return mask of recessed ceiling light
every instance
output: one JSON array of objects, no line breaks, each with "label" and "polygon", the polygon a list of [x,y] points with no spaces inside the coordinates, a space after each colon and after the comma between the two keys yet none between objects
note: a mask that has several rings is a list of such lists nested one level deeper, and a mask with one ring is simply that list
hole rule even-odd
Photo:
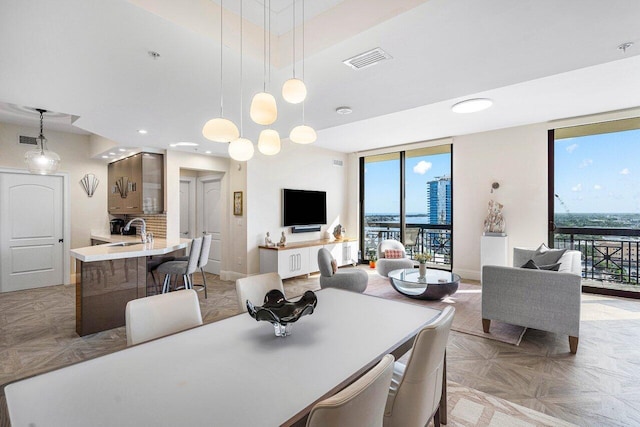
[{"label": "recessed ceiling light", "polygon": [[345,115],[350,114],[352,113],[352,109],[350,107],[344,106],[342,106],[335,109],[338,114]]},{"label": "recessed ceiling light", "polygon": [[118,151],[123,152],[125,152],[127,150],[123,148],[119,148]]},{"label": "recessed ceiling light", "polygon": [[190,142],[180,142],[176,143],[170,144],[171,147],[182,146],[196,146],[200,145],[198,143]]},{"label": "recessed ceiling light", "polygon": [[100,156],[104,159],[108,159],[110,157],[106,155],[104,155]]},{"label": "recessed ceiling light", "polygon": [[210,150],[204,152],[207,154],[211,154],[212,152],[213,151],[208,151]]},{"label": "recessed ceiling light", "polygon": [[486,109],[492,106],[493,102],[489,99],[483,98],[476,98],[462,101],[455,104],[451,107],[452,111],[458,113],[469,113],[478,112]]},{"label": "recessed ceiling light", "polygon": [[140,134],[147,134],[148,132],[148,131],[144,129],[140,129],[136,131]]},{"label": "recessed ceiling light", "polygon": [[111,156],[115,156],[117,154],[114,152],[109,152],[110,157]]}]

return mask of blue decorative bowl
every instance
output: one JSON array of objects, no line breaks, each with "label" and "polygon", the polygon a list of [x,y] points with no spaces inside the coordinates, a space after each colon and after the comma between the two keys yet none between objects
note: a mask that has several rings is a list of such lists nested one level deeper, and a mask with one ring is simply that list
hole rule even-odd
[{"label": "blue decorative bowl", "polygon": [[274,325],[275,335],[285,337],[291,333],[292,324],[303,316],[312,314],[317,304],[317,298],[314,292],[310,291],[306,291],[300,299],[294,302],[286,300],[282,292],[274,289],[268,292],[265,297],[263,306],[254,306],[248,299],[246,302],[248,312],[252,317],[258,321],[268,321]]}]

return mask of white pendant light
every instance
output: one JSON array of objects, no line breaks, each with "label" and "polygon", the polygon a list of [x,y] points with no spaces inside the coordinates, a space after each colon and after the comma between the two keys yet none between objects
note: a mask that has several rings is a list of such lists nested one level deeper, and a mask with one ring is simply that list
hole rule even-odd
[{"label": "white pendant light", "polygon": [[245,138],[238,138],[231,142],[228,147],[228,152],[231,158],[237,161],[248,161],[253,157],[254,153],[254,148],[253,143],[249,140]]},{"label": "white pendant light", "polygon": [[263,91],[253,96],[250,108],[250,116],[253,121],[261,125],[270,125],[277,120],[277,107],[275,97],[267,92],[266,82],[267,80],[267,24],[267,1],[263,0],[263,78]]},{"label": "white pendant light", "polygon": [[293,142],[301,144],[309,144],[315,142],[317,138],[317,135],[314,129],[309,126],[305,125],[300,125],[295,127],[294,127],[290,133],[289,139]]},{"label": "white pendant light", "polygon": [[281,142],[279,134],[276,130],[270,129],[265,129],[260,132],[258,143],[258,148],[261,153],[267,155],[274,155],[279,153],[281,149]]},{"label": "white pendant light", "polygon": [[56,172],[58,169],[60,161],[60,156],[54,152],[47,149],[46,144],[47,140],[43,134],[43,114],[47,110],[37,109],[40,114],[40,133],[36,140],[40,147],[26,152],[25,155],[25,161],[28,167],[29,172],[35,174],[48,175]]},{"label": "white pendant light", "polygon": [[[282,95],[285,101],[292,104],[297,104],[305,100],[307,94],[307,90],[303,80],[296,78],[296,55],[295,53],[296,49],[295,34],[296,36],[295,17],[295,6],[296,0],[293,0],[293,24],[292,28],[293,48],[293,77],[285,82],[282,88]],[[304,45],[304,0],[303,2],[303,47]],[[303,48],[303,62],[304,60],[304,46]]]},{"label": "white pendant light", "polygon": [[[288,138],[293,142],[301,144],[309,144],[315,142],[317,138],[317,134],[313,128],[305,124],[305,103],[303,99],[302,104],[302,125],[297,126],[292,129]],[[303,20],[302,29],[302,44],[303,48],[302,69],[302,74],[304,78],[304,40],[305,36],[304,27],[304,0],[302,2],[302,22]]]},{"label": "white pendant light", "polygon": [[252,100],[250,110],[250,118],[256,123],[262,125],[269,125],[273,123],[277,120],[277,107],[275,98],[270,94],[266,92],[260,92],[255,95]]},{"label": "white pendant light", "polygon": [[230,120],[223,118],[224,114],[223,101],[223,16],[224,12],[223,7],[223,0],[221,0],[220,5],[220,93],[220,117],[212,119],[206,122],[202,130],[203,137],[215,142],[229,142],[238,138],[240,134],[235,124]]},{"label": "white pendant light", "polygon": [[[248,139],[241,136],[231,141],[228,147],[228,153],[233,160],[240,161],[249,161],[253,156],[255,151],[252,142]],[[240,3],[240,135],[242,135],[243,127],[243,78],[242,80],[243,74],[243,0],[241,0]]]},{"label": "white pendant light", "polygon": [[306,86],[302,80],[295,78],[291,78],[284,83],[282,90],[282,95],[284,99],[288,102],[293,104],[297,104],[301,102],[306,98],[307,92]]}]

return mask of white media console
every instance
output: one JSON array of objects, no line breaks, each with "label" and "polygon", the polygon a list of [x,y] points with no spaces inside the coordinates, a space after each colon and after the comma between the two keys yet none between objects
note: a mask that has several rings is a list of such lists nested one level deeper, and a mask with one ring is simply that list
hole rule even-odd
[{"label": "white media console", "polygon": [[306,275],[319,270],[317,260],[318,251],[322,248],[329,250],[340,266],[357,263],[358,243],[356,239],[344,239],[339,241],[321,240],[298,242],[293,242],[284,247],[272,247],[260,246],[260,273],[277,272],[283,279],[302,275]]}]

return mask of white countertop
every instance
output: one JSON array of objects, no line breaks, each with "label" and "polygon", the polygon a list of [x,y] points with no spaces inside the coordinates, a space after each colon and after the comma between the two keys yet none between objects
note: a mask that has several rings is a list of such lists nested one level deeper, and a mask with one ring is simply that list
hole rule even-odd
[{"label": "white countertop", "polygon": [[[153,243],[141,243],[140,236],[126,236],[103,234],[91,234],[92,239],[107,241],[111,243],[106,244],[73,249],[70,252],[71,256],[81,261],[86,262],[100,261],[158,255],[163,255],[181,249],[187,248],[191,239],[164,239],[156,238]],[[140,242],[130,246],[112,246],[121,242]]]}]

